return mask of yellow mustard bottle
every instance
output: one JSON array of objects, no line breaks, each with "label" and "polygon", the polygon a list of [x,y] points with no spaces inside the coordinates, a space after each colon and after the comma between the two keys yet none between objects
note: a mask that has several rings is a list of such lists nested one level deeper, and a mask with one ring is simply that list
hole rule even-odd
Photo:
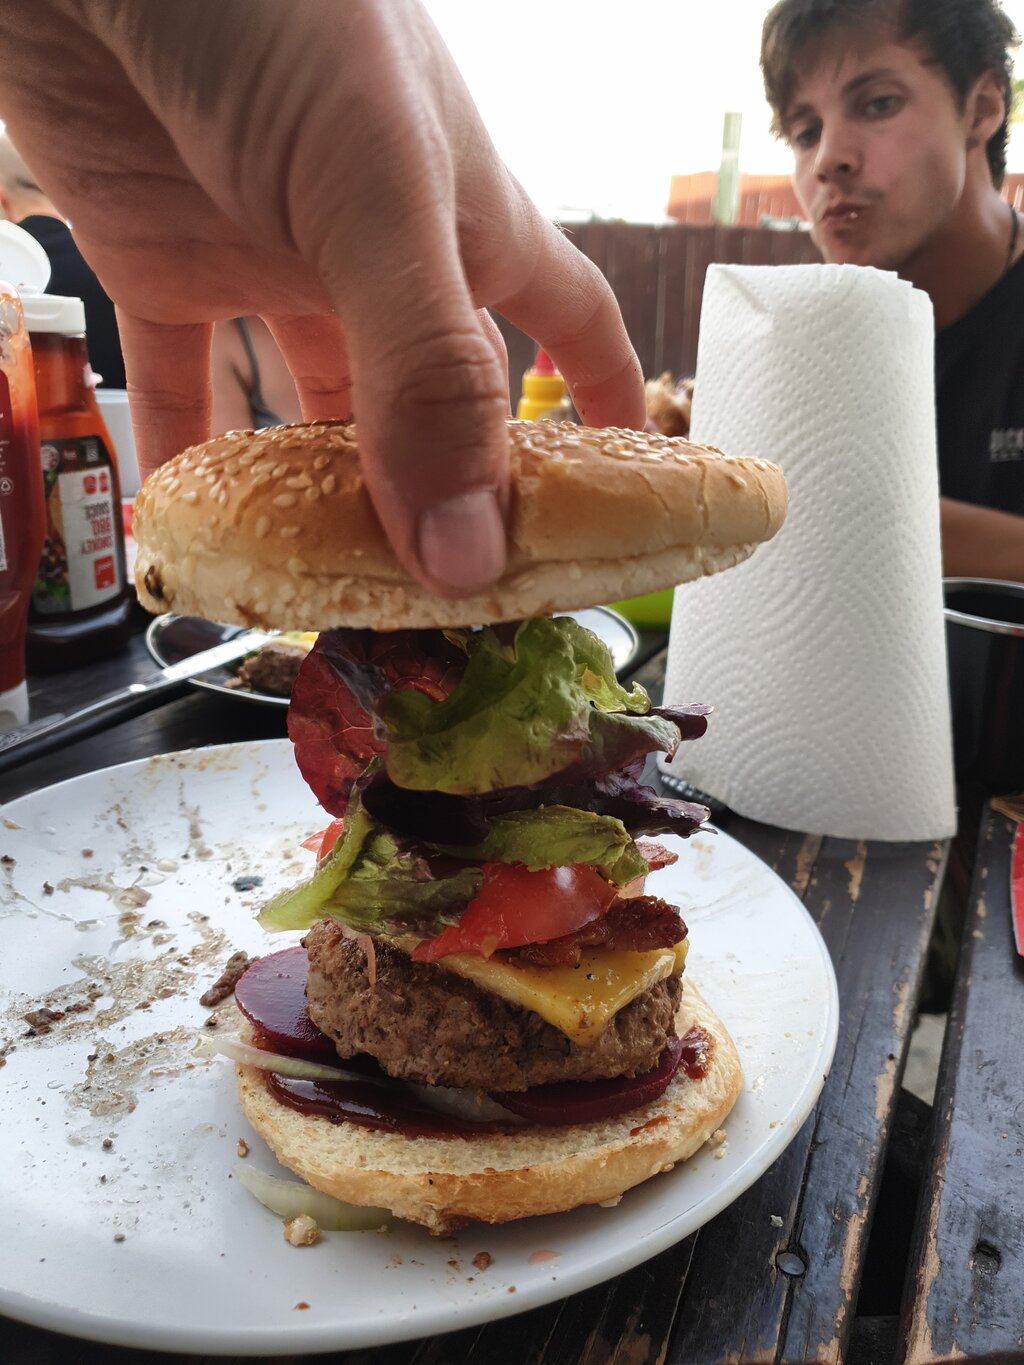
[{"label": "yellow mustard bottle", "polygon": [[517,407],[516,416],[518,420],[575,420],[566,382],[544,350],[538,349],[533,366],[524,372],[522,383],[522,393]]}]

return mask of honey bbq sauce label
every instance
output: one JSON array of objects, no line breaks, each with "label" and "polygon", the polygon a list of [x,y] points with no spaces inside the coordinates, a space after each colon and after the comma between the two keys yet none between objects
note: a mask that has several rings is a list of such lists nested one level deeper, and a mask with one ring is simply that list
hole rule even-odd
[{"label": "honey bbq sauce label", "polygon": [[33,592],[33,607],[41,614],[69,613],[93,607],[121,594],[124,582],[124,553],[111,459],[99,436],[43,442],[41,449],[46,506],[46,538]]}]

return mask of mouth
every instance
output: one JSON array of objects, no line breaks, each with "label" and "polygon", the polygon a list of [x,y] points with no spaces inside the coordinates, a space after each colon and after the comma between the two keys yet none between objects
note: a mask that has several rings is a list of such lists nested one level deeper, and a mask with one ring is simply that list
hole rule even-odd
[{"label": "mouth", "polygon": [[820,214],[819,221],[829,227],[840,227],[856,223],[866,211],[866,205],[847,201],[842,201],[830,205]]}]

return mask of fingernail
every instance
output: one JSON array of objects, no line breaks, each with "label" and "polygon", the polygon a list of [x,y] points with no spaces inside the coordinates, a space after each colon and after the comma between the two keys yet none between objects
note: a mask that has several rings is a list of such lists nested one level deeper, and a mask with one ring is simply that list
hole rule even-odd
[{"label": "fingernail", "polygon": [[491,489],[478,489],[432,505],[422,513],[419,525],[418,548],[421,563],[427,576],[437,584],[462,593],[469,593],[487,587],[501,576],[506,566],[506,532],[497,494]]}]

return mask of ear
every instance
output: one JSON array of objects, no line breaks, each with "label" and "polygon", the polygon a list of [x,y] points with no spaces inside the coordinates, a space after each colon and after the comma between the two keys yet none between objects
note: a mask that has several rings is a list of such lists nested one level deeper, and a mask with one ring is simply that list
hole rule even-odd
[{"label": "ear", "polygon": [[964,112],[969,148],[984,147],[999,128],[1007,114],[1000,76],[995,70],[989,70],[977,78],[967,93]]}]

